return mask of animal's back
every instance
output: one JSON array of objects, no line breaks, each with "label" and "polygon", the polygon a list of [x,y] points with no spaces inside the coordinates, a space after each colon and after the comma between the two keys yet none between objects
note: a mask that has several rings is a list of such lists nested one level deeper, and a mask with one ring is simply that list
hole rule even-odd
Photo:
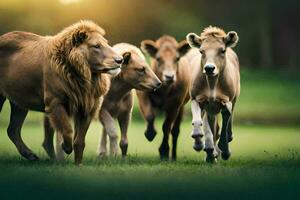
[{"label": "animal's back", "polygon": [[[43,64],[45,61],[45,47],[46,43],[42,41],[44,37],[32,33],[15,31],[14,32],[10,32],[0,36],[0,93],[12,101],[22,106],[30,108],[30,109],[42,111],[44,106],[43,101],[42,85],[43,81]],[[37,96],[41,98],[34,98]]]},{"label": "animal's back", "polygon": [[15,52],[20,50],[28,45],[28,43],[35,42],[41,39],[41,36],[31,33],[27,32],[17,31],[13,31],[0,36],[0,55],[2,54],[11,53],[15,53]]},{"label": "animal's back", "polygon": [[[0,67],[4,67],[8,66],[10,62],[16,61],[20,64],[20,60],[17,58],[21,58],[22,61],[26,61],[29,60],[31,64],[32,63],[36,60],[40,60],[41,57],[46,43],[42,41],[44,37],[31,33],[27,32],[15,31],[14,32],[10,32],[0,36]],[[26,56],[27,58],[26,60],[25,58]]]},{"label": "animal's back", "polygon": [[144,55],[139,48],[131,44],[127,43],[119,43],[115,45],[114,44],[113,48],[117,53],[122,54],[127,51],[134,52],[140,57],[145,60],[145,56]]}]

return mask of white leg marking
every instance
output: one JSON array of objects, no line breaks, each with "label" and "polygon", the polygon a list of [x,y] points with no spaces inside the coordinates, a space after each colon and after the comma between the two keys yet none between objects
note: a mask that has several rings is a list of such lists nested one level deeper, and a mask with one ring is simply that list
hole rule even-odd
[{"label": "white leg marking", "polygon": [[232,113],[232,102],[230,101],[225,104],[229,112]]},{"label": "white leg marking", "polygon": [[117,130],[115,124],[114,118],[111,116],[109,112],[104,109],[100,111],[100,120],[102,124],[104,129],[105,129],[106,133],[109,137],[110,141],[110,155],[117,155],[118,151],[118,142],[117,144],[118,139]]},{"label": "white leg marking", "polygon": [[104,128],[103,126],[103,128],[102,135],[100,136],[98,148],[98,152],[97,152],[99,157],[102,158],[100,157],[105,157],[107,154],[107,134]]},{"label": "white leg marking", "polygon": [[56,135],[56,157],[59,162],[63,162],[65,159],[65,154],[62,148],[63,138],[62,134],[59,132],[57,132]]},{"label": "white leg marking", "polygon": [[192,118],[193,116],[192,123],[193,129],[191,135],[193,138],[196,137],[200,136],[201,138],[203,135],[203,134],[201,130],[201,127],[203,123],[201,116],[201,109],[198,102],[196,100],[192,100],[191,104]]},{"label": "white leg marking", "polygon": [[115,156],[117,155],[118,151],[118,137],[116,129],[115,122],[113,121],[107,120],[107,123],[105,125],[107,134],[108,134],[110,141],[110,155]]},{"label": "white leg marking", "polygon": [[116,136],[112,136],[114,137],[110,137],[110,155],[112,156],[116,156],[118,153],[118,137]]},{"label": "white leg marking", "polygon": [[203,127],[204,125],[205,141],[205,149],[214,149],[214,147],[213,134],[209,125],[208,120],[207,114],[205,114],[204,119],[204,123]]}]

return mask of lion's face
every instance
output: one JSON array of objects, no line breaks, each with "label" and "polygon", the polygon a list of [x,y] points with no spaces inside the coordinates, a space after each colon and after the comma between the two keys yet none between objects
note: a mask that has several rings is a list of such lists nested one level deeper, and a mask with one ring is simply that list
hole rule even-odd
[{"label": "lion's face", "polygon": [[108,73],[112,75],[117,75],[121,71],[120,66],[123,61],[123,57],[116,53],[108,43],[106,39],[100,33],[96,32],[87,33],[85,32],[81,32],[74,36],[73,37],[73,43],[75,47],[72,49],[78,52],[85,61],[92,73]]}]

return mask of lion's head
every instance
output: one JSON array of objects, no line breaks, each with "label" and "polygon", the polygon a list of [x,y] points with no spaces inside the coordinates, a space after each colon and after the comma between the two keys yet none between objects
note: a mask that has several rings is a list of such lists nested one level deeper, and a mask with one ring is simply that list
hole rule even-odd
[{"label": "lion's head", "polygon": [[90,79],[93,73],[108,73],[114,75],[118,74],[120,71],[120,66],[124,59],[112,49],[108,42],[104,37],[105,31],[96,24],[90,21],[82,21],[68,27],[56,36],[58,42],[57,46],[58,50],[56,54],[56,59],[59,63],[65,67],[70,68],[74,70],[78,73],[82,75],[87,79]]}]

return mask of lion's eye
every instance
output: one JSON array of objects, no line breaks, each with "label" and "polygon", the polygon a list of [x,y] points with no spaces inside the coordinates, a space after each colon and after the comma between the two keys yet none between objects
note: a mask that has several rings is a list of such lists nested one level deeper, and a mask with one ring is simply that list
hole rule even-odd
[{"label": "lion's eye", "polygon": [[223,55],[226,51],[225,47],[223,50],[223,47],[220,51]]},{"label": "lion's eye", "polygon": [[205,53],[205,51],[204,50],[200,50],[200,52],[203,56]]},{"label": "lion's eye", "polygon": [[99,49],[101,47],[100,44],[95,44],[97,45],[92,45],[93,48]]},{"label": "lion's eye", "polygon": [[144,73],[145,71],[145,67],[140,67],[142,68],[138,68],[137,71],[140,73]]}]

